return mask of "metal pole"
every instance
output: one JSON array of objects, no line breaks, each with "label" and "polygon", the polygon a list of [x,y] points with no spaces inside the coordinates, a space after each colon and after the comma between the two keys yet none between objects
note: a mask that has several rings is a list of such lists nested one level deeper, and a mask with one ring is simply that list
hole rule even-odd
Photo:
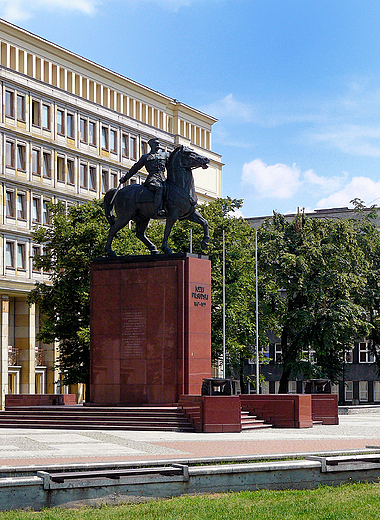
[{"label": "metal pole", "polygon": [[191,227],[190,232],[190,253],[194,252],[193,251],[193,231]]},{"label": "metal pole", "polygon": [[222,284],[223,311],[223,378],[226,378],[226,314],[225,310],[226,305],[225,288],[225,232],[223,229],[223,246],[222,269],[222,275],[223,279]]},{"label": "metal pole", "polygon": [[259,394],[260,390],[259,383],[260,377],[259,354],[259,324],[258,301],[258,266],[257,243],[257,229],[255,229],[255,267],[256,289],[256,394]]}]

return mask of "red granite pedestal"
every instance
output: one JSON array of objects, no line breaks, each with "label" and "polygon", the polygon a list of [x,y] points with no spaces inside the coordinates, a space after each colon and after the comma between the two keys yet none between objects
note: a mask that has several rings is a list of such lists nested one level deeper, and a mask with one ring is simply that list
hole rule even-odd
[{"label": "red granite pedestal", "polygon": [[152,405],[176,403],[182,394],[200,394],[203,378],[210,377],[211,365],[211,263],[206,257],[187,254],[128,257],[95,260],[91,269],[91,404],[102,405]]}]

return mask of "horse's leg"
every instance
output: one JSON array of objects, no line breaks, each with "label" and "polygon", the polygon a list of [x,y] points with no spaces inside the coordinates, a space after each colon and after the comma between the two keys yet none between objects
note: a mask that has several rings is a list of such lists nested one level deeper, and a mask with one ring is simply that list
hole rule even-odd
[{"label": "horse's leg", "polygon": [[144,218],[146,219],[135,221],[136,225],[136,234],[137,238],[143,242],[146,246],[152,255],[157,254],[158,254],[158,252],[157,248],[154,243],[153,243],[146,237],[145,232],[145,231],[148,225],[150,219],[148,218]]},{"label": "horse's leg", "polygon": [[112,241],[117,232],[121,229],[127,225],[130,219],[129,216],[127,217],[122,218],[124,219],[117,219],[115,223],[110,228],[107,240],[105,247],[105,251],[108,257],[113,257],[117,256],[116,253],[112,250],[111,245],[112,245]]},{"label": "horse's leg", "polygon": [[208,222],[196,209],[188,218],[188,220],[198,224],[202,225],[204,233],[203,239],[201,242],[201,246],[202,250],[207,249],[209,242],[209,227]]},{"label": "horse's leg", "polygon": [[166,254],[171,254],[172,252],[171,248],[168,245],[168,239],[172,228],[175,222],[177,221],[178,217],[178,212],[170,214],[169,214],[167,218],[166,217],[166,222],[163,241],[161,246],[161,250]]}]

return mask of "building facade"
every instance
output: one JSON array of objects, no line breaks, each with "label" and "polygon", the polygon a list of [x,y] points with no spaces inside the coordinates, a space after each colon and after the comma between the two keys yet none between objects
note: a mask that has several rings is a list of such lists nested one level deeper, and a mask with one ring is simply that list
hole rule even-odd
[{"label": "building facade", "polygon": [[[103,196],[107,189],[118,186],[120,178],[147,149],[147,141],[156,136],[168,152],[181,143],[210,158],[209,168],[196,170],[194,174],[197,196],[203,203],[221,196],[222,170],[221,156],[211,150],[212,127],[217,119],[124,77],[7,22],[0,20],[0,140],[1,154],[0,292],[1,297],[0,404],[3,408],[6,393],[56,393],[64,391],[59,384],[59,375],[54,367],[57,356],[57,345],[42,345],[36,341],[40,320],[38,307],[26,305],[26,297],[36,281],[48,281],[48,275],[33,268],[33,255],[40,252],[39,246],[31,241],[31,231],[35,225],[50,226],[47,202],[63,202],[66,207]],[[128,182],[143,183],[147,173],[143,170]]]},{"label": "building facade", "polygon": [[[374,358],[370,348],[369,341],[365,338],[359,338],[355,343],[354,349],[345,352],[344,367],[343,374],[340,378],[338,384],[332,385],[332,392],[339,395],[339,404],[355,405],[360,404],[380,404],[380,380]],[[266,381],[260,388],[260,393],[277,393],[282,372],[282,353],[280,339],[269,332],[268,342],[263,351],[264,356],[268,358],[269,363],[260,367],[261,374],[265,377]],[[336,208],[316,210],[305,215],[311,218],[361,218],[354,210],[343,206],[342,208]],[[288,383],[288,392],[293,393],[305,393],[305,382],[302,377],[298,377]],[[255,359],[248,360],[244,368],[245,375],[250,376],[253,381],[255,376]],[[260,227],[267,217],[255,217],[247,219],[251,226],[256,228]],[[306,347],[303,353],[304,359],[313,362],[315,353]],[[248,383],[249,392],[255,393],[255,384]],[[288,214],[284,217],[291,222],[297,214]],[[376,226],[380,229],[380,218],[379,213],[375,221]]]}]

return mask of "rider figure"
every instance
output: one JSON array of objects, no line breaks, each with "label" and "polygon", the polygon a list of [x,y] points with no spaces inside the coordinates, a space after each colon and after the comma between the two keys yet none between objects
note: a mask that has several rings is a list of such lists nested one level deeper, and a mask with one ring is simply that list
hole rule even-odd
[{"label": "rider figure", "polygon": [[155,212],[158,217],[163,217],[167,215],[163,207],[163,197],[165,176],[164,175],[169,157],[169,153],[161,149],[158,138],[153,138],[148,141],[148,143],[151,149],[149,153],[142,155],[140,159],[132,166],[128,173],[123,176],[120,180],[121,184],[125,182],[136,173],[144,166],[148,172],[148,176],[143,185],[155,193],[154,202]]}]

